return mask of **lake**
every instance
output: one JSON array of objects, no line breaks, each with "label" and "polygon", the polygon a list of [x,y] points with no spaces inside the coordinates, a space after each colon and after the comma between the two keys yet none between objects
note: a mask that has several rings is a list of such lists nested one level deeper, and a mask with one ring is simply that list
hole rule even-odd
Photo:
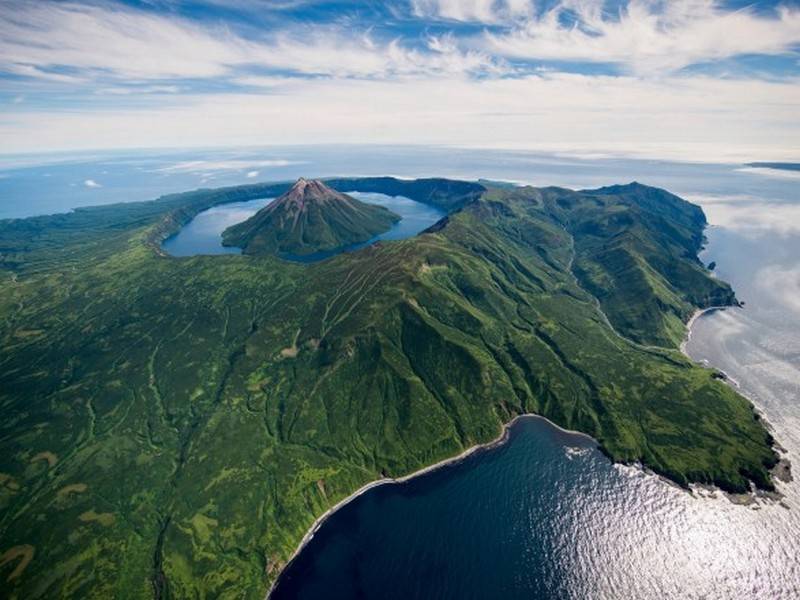
[{"label": "lake", "polygon": [[[610,464],[587,438],[562,432],[541,419],[522,419],[512,427],[508,443],[402,484],[381,486],[368,491],[327,520],[283,577],[275,598],[659,598],[800,598],[800,488],[797,480],[777,486],[784,495],[782,503],[765,500],[741,507],[715,491],[689,494],[635,468]],[[703,260],[717,262],[716,274],[732,283],[745,307],[707,314],[696,321],[686,350],[694,358],[723,369],[760,408],[792,460],[800,448],[800,177],[728,164],[677,163],[611,158],[588,160],[524,152],[421,148],[310,148],[295,147],[184,153],[97,156],[53,163],[53,157],[19,157],[0,165],[0,216],[21,216],[67,210],[79,205],[147,199],[163,193],[212,185],[344,175],[440,176],[491,179],[580,188],[636,181],[665,188],[703,206],[711,224]]]},{"label": "lake", "polygon": [[[201,212],[161,245],[164,250],[174,256],[212,255],[225,254],[241,254],[241,248],[222,246],[222,232],[230,226],[245,220],[267,205],[272,199],[259,199],[250,201],[225,204],[213,207]],[[364,242],[347,246],[329,251],[313,253],[308,255],[280,255],[284,259],[307,263],[320,261],[343,252],[353,251],[381,240],[397,240],[410,237],[429,227],[443,217],[445,213],[431,206],[400,196],[390,196],[378,193],[358,192],[351,192],[347,194],[366,203],[382,205],[399,215],[402,218],[387,231]]]}]

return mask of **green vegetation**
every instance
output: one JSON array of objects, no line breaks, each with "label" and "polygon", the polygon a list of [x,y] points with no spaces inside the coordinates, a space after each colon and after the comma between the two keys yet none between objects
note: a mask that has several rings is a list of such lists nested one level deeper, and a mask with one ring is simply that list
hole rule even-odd
[{"label": "green vegetation", "polygon": [[699,209],[667,193],[635,184],[581,193],[557,188],[489,188],[462,182],[379,178],[329,181],[338,191],[381,191],[409,196],[450,211],[445,219],[417,238],[373,246],[305,266],[268,255],[171,258],[160,252],[160,241],[208,205],[283,194],[289,184],[261,185],[178,194],[152,202],[85,209],[68,214],[0,223],[0,494],[0,579],[3,598],[198,597],[261,598],[316,516],[361,486],[385,474],[398,477],[497,436],[503,423],[520,413],[540,413],[560,425],[592,434],[612,460],[642,463],[681,484],[706,481],[732,491],[772,487],[768,470],[776,461],[770,437],[744,398],[676,350],[684,319],[696,308],[735,300],[728,286],[708,276],[696,257],[705,221]]},{"label": "green vegetation", "polygon": [[335,190],[316,180],[307,181],[301,177],[291,189],[247,220],[228,228],[223,234],[224,245],[241,247],[246,254],[308,255],[337,249],[368,241],[376,235],[388,231],[401,217],[384,207],[365,203]]}]

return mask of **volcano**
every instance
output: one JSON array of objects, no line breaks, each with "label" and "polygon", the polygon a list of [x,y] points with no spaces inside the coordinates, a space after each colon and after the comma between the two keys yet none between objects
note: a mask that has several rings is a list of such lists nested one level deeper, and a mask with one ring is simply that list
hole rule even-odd
[{"label": "volcano", "polygon": [[300,178],[289,191],[277,198],[250,218],[223,231],[223,245],[242,247],[244,254],[291,254],[300,256],[332,250],[367,241],[377,235],[388,231],[401,217],[384,207],[363,202],[330,188],[321,181]]}]

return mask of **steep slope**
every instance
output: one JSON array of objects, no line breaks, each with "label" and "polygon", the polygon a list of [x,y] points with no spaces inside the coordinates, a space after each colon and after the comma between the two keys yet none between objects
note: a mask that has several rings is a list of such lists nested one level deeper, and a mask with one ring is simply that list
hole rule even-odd
[{"label": "steep slope", "polygon": [[318,180],[306,180],[301,178],[288,191],[250,218],[225,230],[223,236],[223,245],[242,247],[245,254],[260,254],[269,253],[303,255],[332,250],[366,241],[378,234],[387,231],[400,217],[384,207],[365,203],[333,189]]},{"label": "steep slope", "polygon": [[684,323],[697,308],[736,305],[735,295],[727,284],[711,277],[697,258],[702,242],[706,219],[701,209],[668,192],[636,183],[585,191],[569,196],[561,192],[557,198],[548,202],[549,209],[575,238],[575,258],[573,269],[583,286],[598,298],[603,310],[618,331],[639,343],[675,346],[684,337]]},{"label": "steep slope", "polygon": [[[159,255],[157,242],[209,204],[260,197],[287,188],[286,184],[197,192],[164,200],[0,224],[0,315],[0,582],[0,596],[23,598],[261,597],[316,517],[364,484],[385,475],[400,476],[498,436],[502,424],[517,414],[533,412],[596,437],[611,460],[642,463],[679,483],[704,482],[743,492],[752,483],[771,489],[772,440],[746,399],[683,356],[673,345],[664,322],[634,311],[628,321],[609,315],[617,332],[642,332],[643,339],[664,340],[663,347],[645,347],[617,334],[605,321],[578,268],[584,263],[611,277],[602,305],[606,308],[625,304],[624,273],[606,242],[638,231],[624,252],[660,278],[680,305],[697,306],[696,284],[720,291],[729,289],[699,269],[691,252],[703,232],[696,211],[651,188],[603,194],[548,188],[488,189],[477,195],[458,184],[425,183],[424,196],[443,203],[448,190],[459,190],[454,211],[429,233],[309,265],[286,262],[269,255],[175,258]],[[651,284],[640,287],[635,301],[669,313]],[[349,180],[349,190],[373,185],[373,180]]]}]

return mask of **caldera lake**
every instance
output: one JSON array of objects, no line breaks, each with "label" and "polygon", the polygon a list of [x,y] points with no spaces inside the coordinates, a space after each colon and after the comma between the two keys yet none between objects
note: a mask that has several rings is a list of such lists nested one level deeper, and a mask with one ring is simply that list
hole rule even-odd
[{"label": "caldera lake", "polygon": [[[229,203],[214,206],[199,213],[175,234],[163,242],[162,247],[168,254],[178,257],[204,255],[241,254],[241,248],[222,246],[222,232],[229,227],[245,220],[270,203],[273,198],[266,198],[248,201]],[[401,216],[401,220],[394,224],[391,229],[364,242],[347,246],[330,251],[301,256],[297,255],[280,255],[287,260],[309,263],[325,259],[344,252],[353,251],[381,240],[389,241],[403,239],[414,236],[432,225],[445,216],[443,212],[431,206],[400,196],[391,196],[379,193],[359,192],[348,192],[349,195],[363,202],[381,205]]]}]

